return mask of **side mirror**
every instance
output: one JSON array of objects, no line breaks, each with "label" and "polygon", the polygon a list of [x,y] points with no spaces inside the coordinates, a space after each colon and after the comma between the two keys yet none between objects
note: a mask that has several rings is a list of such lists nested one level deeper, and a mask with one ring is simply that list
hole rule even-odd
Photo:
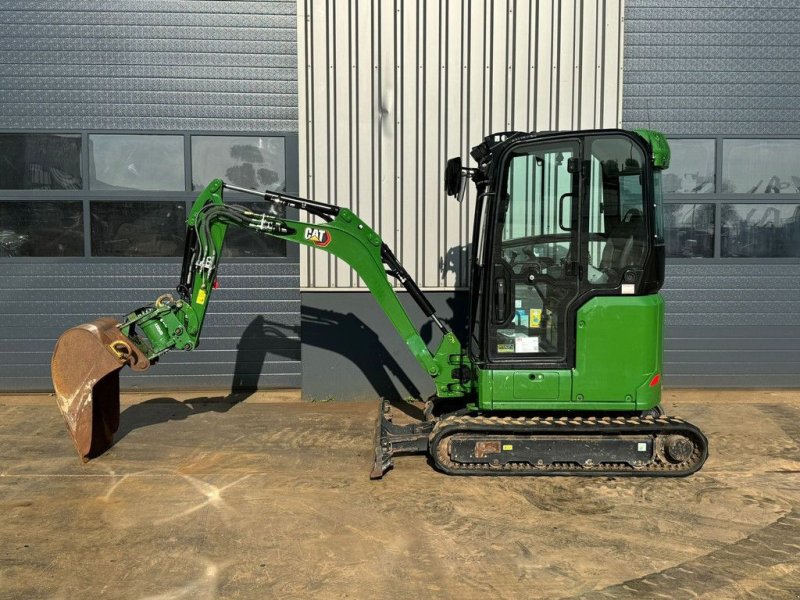
[{"label": "side mirror", "polygon": [[457,197],[461,194],[464,184],[462,160],[460,156],[447,160],[444,177],[444,188],[447,195]]}]

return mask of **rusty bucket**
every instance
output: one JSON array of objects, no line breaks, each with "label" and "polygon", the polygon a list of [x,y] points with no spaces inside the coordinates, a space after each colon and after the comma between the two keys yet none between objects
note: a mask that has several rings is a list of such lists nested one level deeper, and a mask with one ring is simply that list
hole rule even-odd
[{"label": "rusty bucket", "polygon": [[84,462],[105,452],[113,444],[113,436],[119,427],[120,409],[119,386],[119,372],[126,364],[137,370],[145,370],[151,365],[145,354],[118,329],[119,322],[112,318],[106,317],[67,330],[57,341],[51,362],[51,374],[58,404],[79,455]]}]

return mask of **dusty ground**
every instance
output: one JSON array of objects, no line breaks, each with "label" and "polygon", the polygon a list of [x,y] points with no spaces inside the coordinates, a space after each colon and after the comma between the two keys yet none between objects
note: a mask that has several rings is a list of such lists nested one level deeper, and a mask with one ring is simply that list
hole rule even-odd
[{"label": "dusty ground", "polygon": [[180,402],[168,398],[127,406],[118,444],[106,455],[84,466],[78,461],[54,403],[49,399],[0,399],[0,598],[144,598],[204,600],[214,598],[478,598],[800,598],[800,392],[740,394],[668,394],[667,409],[698,424],[709,436],[712,455],[701,473],[685,479],[452,478],[434,472],[421,457],[399,458],[395,469],[381,482],[368,481],[375,404],[339,404]]}]

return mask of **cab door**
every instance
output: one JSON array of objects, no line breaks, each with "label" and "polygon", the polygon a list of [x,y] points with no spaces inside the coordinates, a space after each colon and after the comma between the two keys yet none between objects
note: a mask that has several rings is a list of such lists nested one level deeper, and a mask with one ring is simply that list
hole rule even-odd
[{"label": "cab door", "polygon": [[[569,380],[553,370],[572,368],[574,361],[574,319],[568,317],[579,292],[581,244],[580,228],[583,187],[581,172],[581,140],[566,139],[521,143],[504,152],[497,181],[488,290],[486,341],[487,357],[493,369],[511,371],[497,374],[502,379],[493,387],[500,401],[545,399],[570,395]],[[515,377],[513,371],[525,369],[527,373]],[[508,393],[500,392],[507,386]]]}]

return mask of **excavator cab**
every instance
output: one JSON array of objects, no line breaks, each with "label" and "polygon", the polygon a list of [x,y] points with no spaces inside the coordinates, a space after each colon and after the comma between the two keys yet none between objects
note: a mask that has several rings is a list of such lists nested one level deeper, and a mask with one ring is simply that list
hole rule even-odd
[{"label": "excavator cab", "polygon": [[[661,231],[660,166],[654,163],[649,140],[636,133],[619,130],[539,134],[511,133],[490,137],[472,151],[480,167],[471,174],[478,185],[479,199],[474,228],[470,358],[491,381],[492,393],[479,397],[479,405],[486,410],[509,406],[531,410],[541,408],[574,410],[585,401],[587,409],[615,405],[620,410],[651,410],[657,395],[639,393],[640,384],[660,374],[662,303],[657,293],[663,281],[664,263],[663,235]],[[614,383],[602,383],[610,369],[607,359],[593,356],[608,347],[617,348]],[[616,327],[603,324],[612,314]]]}]

